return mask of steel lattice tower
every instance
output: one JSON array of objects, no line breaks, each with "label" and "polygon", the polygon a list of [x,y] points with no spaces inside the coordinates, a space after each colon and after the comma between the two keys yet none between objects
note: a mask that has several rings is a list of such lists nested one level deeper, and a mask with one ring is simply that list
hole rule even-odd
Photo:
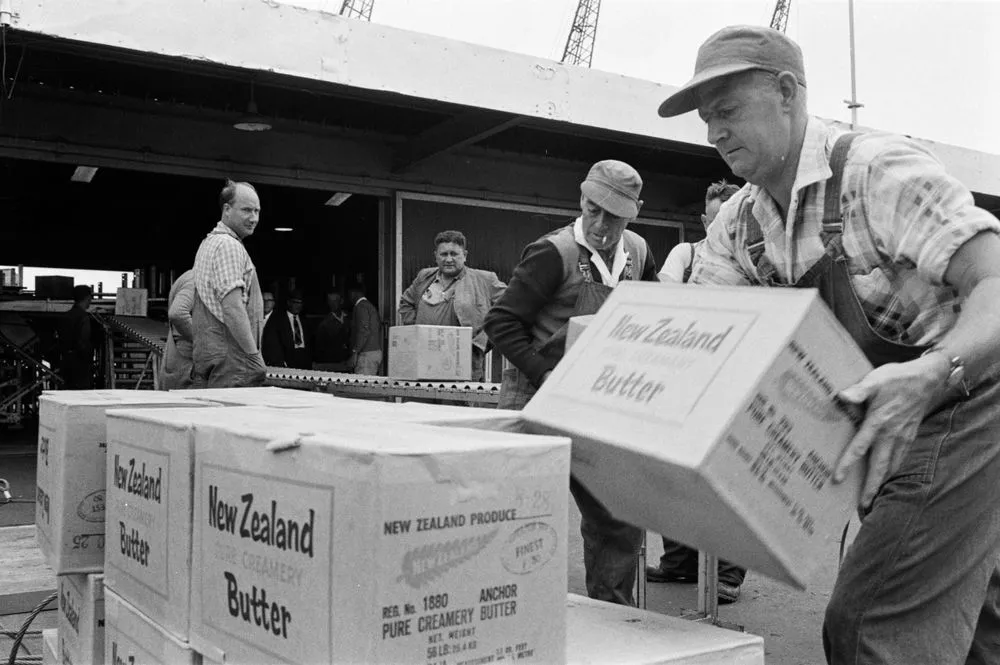
[{"label": "steel lattice tower", "polygon": [[572,26],[568,36],[561,63],[585,66],[589,68],[592,61],[600,9],[601,0],[579,0]]},{"label": "steel lattice tower", "polygon": [[780,31],[784,33],[787,25],[791,0],[778,0],[776,4],[770,24],[770,28]]},{"label": "steel lattice tower", "polygon": [[356,18],[370,22],[374,3],[374,0],[344,0],[339,15],[350,18]]}]

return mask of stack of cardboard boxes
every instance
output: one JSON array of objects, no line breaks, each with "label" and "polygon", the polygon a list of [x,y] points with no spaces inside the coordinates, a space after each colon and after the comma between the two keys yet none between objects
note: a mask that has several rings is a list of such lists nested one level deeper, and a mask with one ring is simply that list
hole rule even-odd
[{"label": "stack of cardboard boxes", "polygon": [[[67,479],[80,477],[80,463],[64,453],[52,458],[53,479],[38,478],[59,507],[100,490],[101,524],[88,527],[92,539],[108,545],[88,563],[97,574],[75,578],[60,597],[60,613],[76,626],[99,610],[98,585],[103,579],[104,647],[93,662],[460,662],[506,653],[529,662],[559,662],[565,659],[566,522],[569,466],[568,438],[462,429],[463,413],[424,412],[400,405],[336,399],[332,396],[274,389],[170,393],[126,393],[146,400],[119,399],[110,392],[46,395],[49,405],[67,403],[59,415],[44,420],[70,433],[61,439],[90,463],[98,456],[103,464],[79,490]],[[510,414],[479,412],[469,426],[509,428]],[[51,553],[51,542],[74,538],[61,521],[39,536]],[[72,415],[83,406],[100,413],[101,425]],[[448,429],[420,424],[434,418],[451,422]],[[46,434],[39,445],[48,447],[56,436]],[[95,440],[85,453],[83,439]]]},{"label": "stack of cardboard boxes", "polygon": [[40,548],[58,578],[58,637],[56,652],[61,663],[84,665],[104,663],[105,630],[103,574],[106,545],[105,515],[106,497],[105,464],[106,438],[105,417],[108,410],[122,406],[165,407],[197,404],[175,393],[99,390],[47,393],[40,398],[38,459],[36,488],[36,524]]}]

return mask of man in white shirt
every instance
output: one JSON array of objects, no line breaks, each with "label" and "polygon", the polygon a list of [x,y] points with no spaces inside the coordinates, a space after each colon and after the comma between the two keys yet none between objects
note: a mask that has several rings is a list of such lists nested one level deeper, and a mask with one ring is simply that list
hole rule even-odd
[{"label": "man in white shirt", "polygon": [[[697,249],[703,241],[695,243],[680,243],[672,249],[658,275],[660,280],[664,282],[683,283],[687,282],[692,270]],[[724,203],[739,190],[738,186],[727,183],[724,179],[712,184],[707,190],[705,200],[705,211],[700,217],[706,231],[715,218]]]},{"label": "man in white shirt", "polygon": [[[696,550],[663,537],[664,552],[660,559],[659,565],[646,567],[647,580],[651,582],[696,582],[698,574],[698,554]],[[658,275],[661,282],[686,283],[691,274],[696,258],[698,248],[704,241],[696,243],[681,243],[673,248]],[[738,601],[741,586],[745,578],[746,570],[720,559],[718,567],[718,598],[720,603],[726,604]],[[706,193],[704,213],[700,217],[706,231],[719,212],[723,203],[739,191],[738,187],[722,180],[711,184]]]}]

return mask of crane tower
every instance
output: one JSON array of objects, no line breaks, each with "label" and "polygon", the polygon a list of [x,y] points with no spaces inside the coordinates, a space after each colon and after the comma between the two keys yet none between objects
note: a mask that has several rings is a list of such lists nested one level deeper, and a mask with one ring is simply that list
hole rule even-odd
[{"label": "crane tower", "polygon": [[581,65],[589,68],[591,65],[596,37],[597,26],[600,10],[600,0],[579,0],[572,25],[569,33],[561,62],[566,64]]},{"label": "crane tower", "polygon": [[785,33],[788,19],[791,0],[777,0],[770,24],[771,28]]},{"label": "crane tower", "polygon": [[339,15],[350,18],[355,18],[370,22],[374,3],[374,0],[344,0]]}]

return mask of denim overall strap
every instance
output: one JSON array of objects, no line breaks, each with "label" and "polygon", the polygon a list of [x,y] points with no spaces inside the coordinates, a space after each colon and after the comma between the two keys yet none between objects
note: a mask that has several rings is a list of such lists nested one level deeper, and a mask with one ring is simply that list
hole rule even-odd
[{"label": "denim overall strap", "polygon": [[765,241],[761,225],[753,213],[752,209],[753,205],[751,199],[744,199],[740,204],[738,215],[746,231],[745,248],[749,256],[751,264],[755,267],[758,286],[787,286],[772,262],[765,254]]}]

